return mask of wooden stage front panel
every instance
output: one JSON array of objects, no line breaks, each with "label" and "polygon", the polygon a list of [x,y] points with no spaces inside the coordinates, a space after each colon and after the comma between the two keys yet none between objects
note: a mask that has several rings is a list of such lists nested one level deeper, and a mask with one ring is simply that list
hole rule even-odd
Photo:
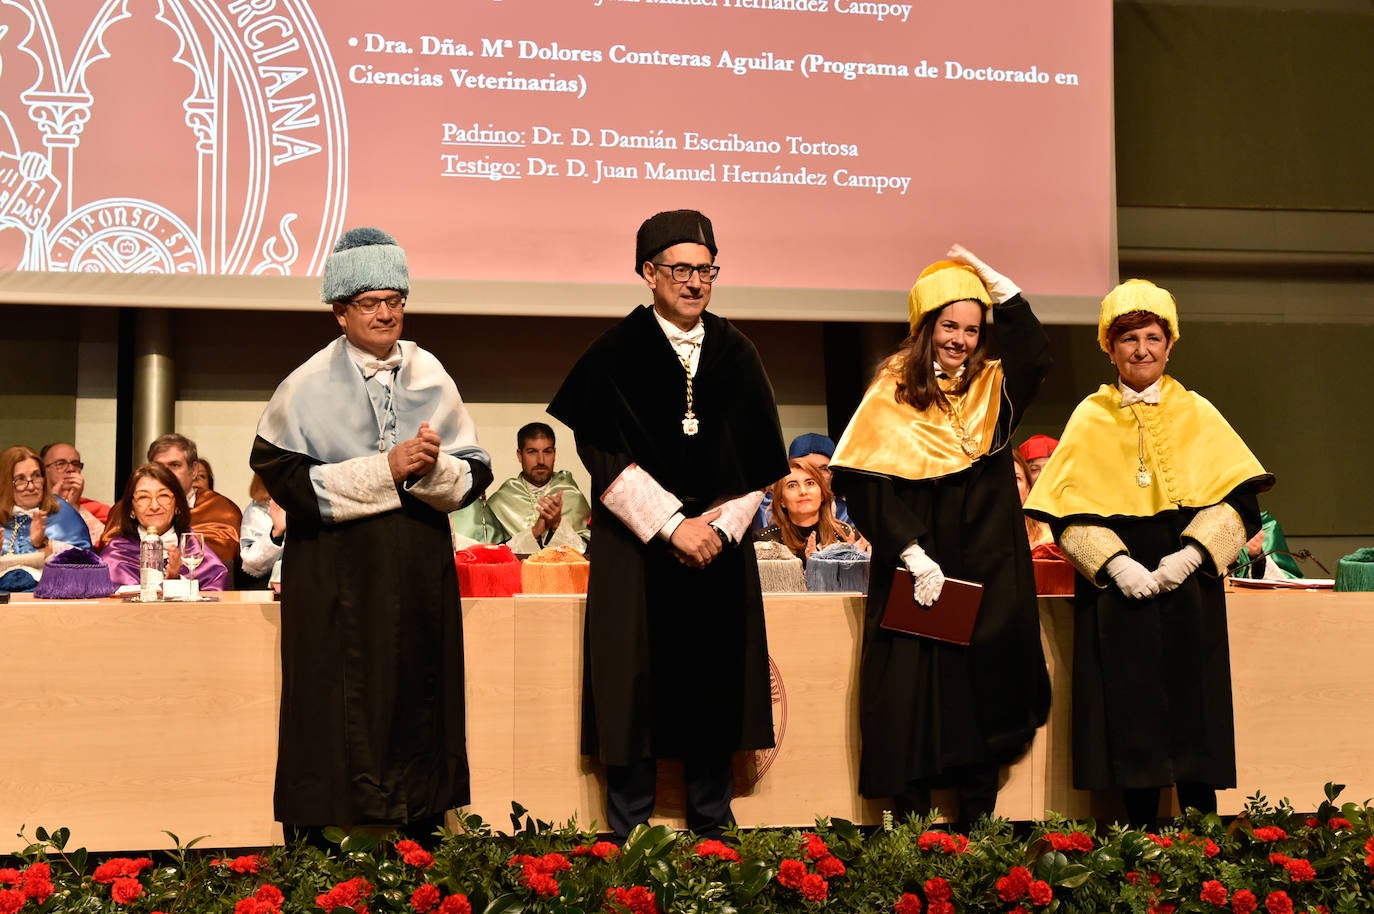
[{"label": "wooden stage front panel", "polygon": [[[164,829],[212,847],[260,846],[282,840],[271,806],[279,686],[279,606],[260,593],[229,593],[220,602],[195,605],[17,599],[3,609],[6,635],[0,643],[0,708],[8,739],[0,774],[0,829],[71,827],[73,846],[127,851],[171,846]],[[1327,780],[1347,784],[1346,799],[1374,797],[1374,733],[1364,723],[1374,703],[1374,674],[1362,659],[1374,649],[1374,593],[1232,592],[1229,604],[1240,788],[1221,794],[1222,812],[1236,812],[1256,789],[1304,808],[1315,808]],[[515,799],[541,819],[604,822],[602,782],[596,765],[578,754],[582,600],[571,596],[465,600],[469,756],[473,779],[473,811],[502,828]],[[738,756],[735,813],[742,825],[808,824],[818,813],[868,823],[878,821],[884,803],[857,798],[857,669],[862,598],[850,595],[770,595],[767,610],[777,749]],[[1107,800],[1072,789],[1069,750],[1072,612],[1065,600],[1043,599],[1041,603],[1042,638],[1055,689],[1051,717],[1024,758],[1008,770],[997,811],[1014,819],[1040,818],[1049,809],[1073,816],[1100,814]],[[681,785],[670,769],[660,783],[659,814],[680,825]]]}]

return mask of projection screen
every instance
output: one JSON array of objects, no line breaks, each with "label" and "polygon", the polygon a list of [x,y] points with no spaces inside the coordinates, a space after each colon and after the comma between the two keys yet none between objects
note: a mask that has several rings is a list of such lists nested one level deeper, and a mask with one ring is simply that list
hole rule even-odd
[{"label": "projection screen", "polygon": [[414,303],[434,312],[621,315],[633,273],[634,229],[653,211],[701,208],[716,224],[722,271],[716,295],[736,317],[892,320],[918,269],[958,240],[1019,281],[1050,320],[1083,320],[1115,276],[1110,4],[1100,0],[924,2],[840,0],[450,0],[0,0],[0,300],[6,302],[235,308],[313,307],[322,261],[343,228],[372,223],[393,233],[410,255]]}]

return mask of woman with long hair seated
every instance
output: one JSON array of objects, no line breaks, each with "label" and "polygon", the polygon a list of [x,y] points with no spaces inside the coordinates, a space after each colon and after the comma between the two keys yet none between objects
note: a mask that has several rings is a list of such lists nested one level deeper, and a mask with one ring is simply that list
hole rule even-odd
[{"label": "woman with long hair seated", "polygon": [[0,590],[30,591],[41,575],[44,563],[54,554],[72,545],[90,546],[89,534],[75,510],[55,495],[48,486],[39,455],[27,446],[12,446],[0,452],[0,578],[4,578]]},{"label": "woman with long hair seated", "polygon": [[113,583],[117,586],[140,583],[140,545],[142,540],[155,537],[161,540],[167,558],[165,574],[166,579],[195,578],[202,590],[221,591],[227,588],[229,577],[228,570],[213,550],[207,547],[202,550],[201,563],[192,571],[182,559],[179,535],[191,531],[190,510],[181,487],[170,471],[158,463],[147,463],[134,470],[126,484],[119,507],[126,512],[119,518],[119,532],[101,551],[101,559],[109,569]]},{"label": "woman with long hair seated", "polygon": [[858,537],[853,527],[835,517],[835,498],[821,470],[805,460],[791,459],[789,474],[776,482],[770,490],[774,524],[760,532],[758,539],[781,543],[805,562],[815,550],[840,542],[855,543]]}]

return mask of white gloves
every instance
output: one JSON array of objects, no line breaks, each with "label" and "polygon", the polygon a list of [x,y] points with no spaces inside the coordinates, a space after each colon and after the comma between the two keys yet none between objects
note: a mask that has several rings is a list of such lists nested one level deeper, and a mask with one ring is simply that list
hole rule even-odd
[{"label": "white gloves", "polygon": [[1177,551],[1163,557],[1153,575],[1161,593],[1166,593],[1175,589],[1200,567],[1204,557],[1202,549],[1195,543],[1190,542]]},{"label": "white gloves", "polygon": [[1142,599],[1155,596],[1160,593],[1161,585],[1154,575],[1138,562],[1126,554],[1117,554],[1106,563],[1105,569],[1113,582],[1124,595],[1132,599]]},{"label": "white gloves", "polygon": [[929,557],[917,543],[912,543],[900,556],[913,578],[913,600],[920,605],[928,607],[934,604],[941,594],[945,580],[945,576],[936,562]]},{"label": "white gloves", "polygon": [[946,255],[951,259],[965,263],[974,268],[989,289],[996,303],[1002,304],[1021,292],[1018,286],[1008,278],[997,272],[960,245],[954,244]]}]

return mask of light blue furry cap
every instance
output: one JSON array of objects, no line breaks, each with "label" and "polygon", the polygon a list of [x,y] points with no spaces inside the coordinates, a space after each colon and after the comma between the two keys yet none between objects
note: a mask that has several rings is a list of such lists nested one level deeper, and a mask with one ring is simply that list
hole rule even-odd
[{"label": "light blue furry cap", "polygon": [[373,227],[361,227],[348,230],[340,238],[324,266],[322,284],[322,302],[331,303],[352,298],[361,293],[376,290],[395,290],[404,295],[409,292],[409,278],[405,252],[388,233]]}]

